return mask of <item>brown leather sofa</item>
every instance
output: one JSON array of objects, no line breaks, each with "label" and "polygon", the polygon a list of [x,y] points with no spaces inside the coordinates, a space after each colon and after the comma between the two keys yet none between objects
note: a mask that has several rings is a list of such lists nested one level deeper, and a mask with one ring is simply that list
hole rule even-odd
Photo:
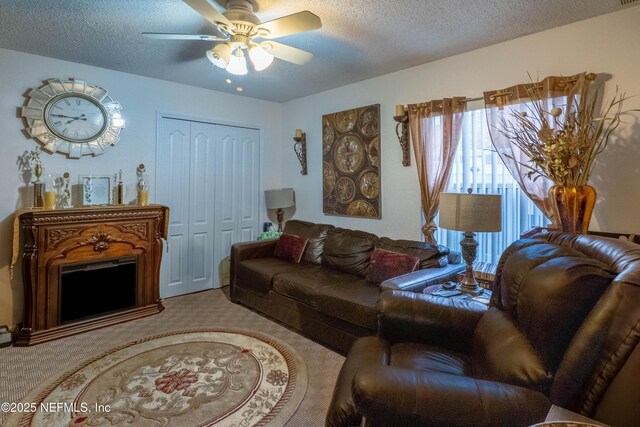
[{"label": "brown leather sofa", "polygon": [[367,426],[524,426],[543,421],[552,403],[614,427],[640,427],[640,246],[630,242],[588,235],[581,236],[552,232],[517,241],[501,256],[489,309],[470,302],[395,291],[383,292],[378,303],[379,315],[378,336],[359,339],[348,354],[338,379],[326,422],[329,427],[359,425],[363,415]]},{"label": "brown leather sofa", "polygon": [[[448,249],[442,246],[437,247],[422,242],[382,238],[370,233],[291,219],[286,224],[283,232],[309,238],[301,264],[293,263],[274,256],[277,240],[237,243],[231,248],[230,297],[233,302],[244,304],[297,329],[310,336],[342,352],[346,353],[357,338],[375,334],[377,325],[376,303],[381,289],[398,289],[421,291],[430,282],[448,277],[464,269],[462,263],[448,264],[449,254],[453,261],[459,261],[459,254],[451,255]],[[418,256],[420,270],[385,281],[381,284],[368,282],[364,279],[369,263],[369,259],[375,247]]]}]

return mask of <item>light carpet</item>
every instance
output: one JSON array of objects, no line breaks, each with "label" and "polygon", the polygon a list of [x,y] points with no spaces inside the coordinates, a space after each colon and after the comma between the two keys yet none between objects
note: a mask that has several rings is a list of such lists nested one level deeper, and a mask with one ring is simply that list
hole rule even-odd
[{"label": "light carpet", "polygon": [[[293,349],[271,337],[246,331],[219,329],[200,329],[185,331],[175,331],[118,346],[99,356],[86,360],[77,367],[34,390],[22,402],[30,407],[23,413],[14,413],[7,419],[6,426],[92,427],[96,426],[183,427],[190,426],[245,427],[276,426],[283,425],[295,411],[306,391],[307,375],[304,361]],[[57,410],[59,402],[66,404],[61,412]]]},{"label": "light carpet", "polygon": [[[272,425],[297,426],[322,426],[337,374],[344,360],[342,356],[282,325],[272,321],[246,308],[229,302],[226,289],[208,291],[165,300],[165,310],[157,315],[31,347],[12,347],[0,349],[0,402],[23,402],[28,392],[36,387],[54,380],[63,373],[78,365],[85,359],[93,357],[133,340],[140,340],[155,334],[161,334],[182,329],[209,328],[237,328],[251,331],[257,334],[268,334],[295,350],[306,361],[308,376],[307,391],[297,410],[288,421],[278,420]],[[4,421],[8,414],[0,412],[0,422]]]}]

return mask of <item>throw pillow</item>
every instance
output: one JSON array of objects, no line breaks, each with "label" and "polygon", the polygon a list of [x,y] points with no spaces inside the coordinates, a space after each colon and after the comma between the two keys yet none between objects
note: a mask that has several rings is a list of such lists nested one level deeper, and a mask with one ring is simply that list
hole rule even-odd
[{"label": "throw pillow", "polygon": [[299,263],[301,259],[308,241],[309,239],[285,233],[280,236],[276,246],[274,254],[277,257],[296,263]]},{"label": "throw pillow", "polygon": [[370,282],[375,282],[379,283],[391,278],[412,272],[415,270],[419,263],[418,257],[380,249],[375,249],[371,257],[369,267],[366,274],[365,279]]}]

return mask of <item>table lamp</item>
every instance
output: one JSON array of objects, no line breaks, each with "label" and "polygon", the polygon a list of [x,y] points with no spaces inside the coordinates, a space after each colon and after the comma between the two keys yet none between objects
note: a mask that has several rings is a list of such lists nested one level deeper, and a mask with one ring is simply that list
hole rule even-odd
[{"label": "table lamp", "polygon": [[483,292],[475,279],[472,265],[476,257],[476,250],[478,243],[475,239],[475,232],[496,232],[501,231],[501,195],[472,194],[469,188],[468,194],[460,193],[441,193],[439,206],[440,212],[439,226],[445,229],[463,231],[464,238],[460,243],[462,250],[462,256],[466,264],[466,271],[459,287],[459,291],[473,295],[478,295]]},{"label": "table lamp", "polygon": [[278,224],[278,231],[282,232],[282,223],[284,215],[283,208],[287,208],[295,206],[294,197],[294,192],[292,188],[282,188],[280,189],[265,190],[265,201],[267,209],[277,209],[276,213]]}]

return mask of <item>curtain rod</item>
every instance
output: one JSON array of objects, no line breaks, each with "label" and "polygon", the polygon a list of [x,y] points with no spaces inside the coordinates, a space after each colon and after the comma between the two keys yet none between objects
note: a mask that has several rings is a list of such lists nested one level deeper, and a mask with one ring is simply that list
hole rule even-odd
[{"label": "curtain rod", "polygon": [[[479,97],[470,98],[466,98],[461,102],[470,102],[482,100],[484,99],[484,95]],[[512,93],[508,90],[507,92],[497,93],[491,96],[492,99],[498,96],[506,96]],[[543,86],[542,82],[532,82],[531,84],[534,89],[542,88]],[[596,76],[594,73],[589,73],[584,77],[590,81],[594,80]],[[566,83],[575,83],[579,78],[565,78],[564,81]]]}]

